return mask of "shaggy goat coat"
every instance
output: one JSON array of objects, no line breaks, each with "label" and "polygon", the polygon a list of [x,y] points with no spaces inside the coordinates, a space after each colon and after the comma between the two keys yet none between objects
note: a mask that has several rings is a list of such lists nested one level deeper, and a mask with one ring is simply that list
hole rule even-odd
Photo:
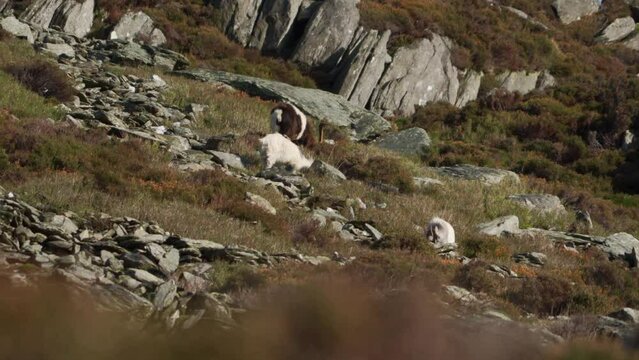
[{"label": "shaggy goat coat", "polygon": [[279,133],[273,133],[266,136],[259,140],[262,148],[260,150],[265,169],[269,169],[274,165],[278,163],[290,165],[297,171],[312,166],[313,160],[305,157],[302,153],[299,147],[286,137]]},{"label": "shaggy goat coat", "polygon": [[428,224],[425,230],[425,234],[428,240],[438,245],[450,245],[455,244],[455,233],[453,228],[451,224],[442,219],[438,217],[433,217]]},{"label": "shaggy goat coat", "polygon": [[291,104],[287,103],[280,103],[275,106],[271,112],[271,128],[272,132],[281,134],[287,136],[294,144],[305,146],[313,146],[316,142],[312,129],[312,125],[304,114],[298,108]]}]

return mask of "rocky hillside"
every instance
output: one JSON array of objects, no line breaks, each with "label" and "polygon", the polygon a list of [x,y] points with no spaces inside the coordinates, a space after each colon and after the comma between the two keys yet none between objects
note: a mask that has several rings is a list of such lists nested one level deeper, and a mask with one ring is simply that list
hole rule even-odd
[{"label": "rocky hillside", "polygon": [[[148,359],[211,356],[219,358],[415,358],[509,359],[636,358],[639,341],[639,211],[637,146],[633,136],[639,125],[634,1],[607,0],[538,1],[279,1],[188,1],[0,0],[0,274],[2,331],[8,335],[0,350],[11,358],[86,358],[87,353]],[[282,167],[264,170],[257,152],[259,139],[270,131],[269,112],[277,100],[295,104],[315,122],[325,121],[327,140],[304,152],[315,159],[311,168],[298,172]],[[423,229],[434,215],[449,221],[455,229],[456,245],[433,246]]]}]

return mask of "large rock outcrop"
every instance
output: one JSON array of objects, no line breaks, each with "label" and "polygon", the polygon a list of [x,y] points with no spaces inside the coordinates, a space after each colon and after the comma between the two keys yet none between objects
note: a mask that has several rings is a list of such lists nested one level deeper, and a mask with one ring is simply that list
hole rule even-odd
[{"label": "large rock outcrop", "polygon": [[285,46],[293,46],[287,42],[287,38],[300,10],[303,0],[264,0],[261,11],[256,20],[248,46],[254,48],[260,49],[266,52],[273,53],[279,53]]},{"label": "large rock outcrop", "polygon": [[111,34],[111,39],[138,40],[153,46],[158,46],[163,44],[166,42],[166,38],[161,30],[155,27],[154,22],[148,15],[141,11],[139,12],[128,12],[118,21]]},{"label": "large rock outcrop", "polygon": [[366,106],[375,88],[385,69],[386,65],[392,59],[387,51],[387,44],[390,37],[390,31],[386,31],[381,34],[375,30],[366,30],[360,27],[357,32],[342,61],[342,69],[338,75],[334,87],[334,91],[343,96],[353,103],[363,107]]},{"label": "large rock outcrop", "polygon": [[451,57],[452,40],[433,33],[432,39],[421,39],[408,46],[398,49],[391,62],[378,84],[370,101],[370,108],[379,111],[394,111],[404,114],[412,114],[415,110],[415,106],[424,105],[430,102],[443,101],[455,104],[460,90],[460,71],[452,64]]},{"label": "large rock outcrop", "polygon": [[428,152],[428,150],[431,145],[431,140],[428,134],[424,129],[415,127],[394,133],[386,134],[374,142],[374,144],[380,147],[406,155],[411,156],[421,156]]},{"label": "large rock outcrop", "polygon": [[[222,0],[211,0],[218,10],[221,26],[228,37],[245,46],[258,49],[268,54],[281,56],[322,74],[322,83],[332,91],[341,95],[353,103],[384,115],[400,114],[411,115],[416,107],[441,100],[460,108],[477,99],[484,74],[471,70],[460,70],[452,64],[452,50],[456,45],[448,38],[435,34],[399,48],[391,58],[388,52],[388,44],[392,32],[366,29],[358,25],[360,16],[357,6],[358,0],[242,0],[238,1]],[[555,84],[554,79],[546,72],[510,72],[500,75],[501,88],[506,91],[517,91],[523,94]],[[517,9],[507,9],[529,21],[534,21]]]},{"label": "large rock outcrop", "polygon": [[21,16],[21,20],[46,28],[53,26],[58,26],[66,32],[79,37],[83,37],[87,35],[91,29],[93,23],[95,2],[92,0],[35,0],[25,11]]},{"label": "large rock outcrop", "polygon": [[580,20],[584,16],[590,15],[597,12],[600,6],[597,0],[555,0],[552,5],[559,18],[562,23],[567,24]]},{"label": "large rock outcrop", "polygon": [[332,68],[337,65],[349,45],[357,30],[360,16],[357,6],[358,0],[325,0],[319,7],[310,20],[302,36],[292,57],[293,61],[312,67]]},{"label": "large rock outcrop", "polygon": [[341,96],[321,90],[302,88],[279,82],[246,76],[216,71],[211,71],[200,69],[177,71],[176,74],[199,80],[226,84],[254,96],[258,96],[265,99],[290,102],[306,113],[317,119],[326,121],[336,126],[350,128],[353,138],[360,140],[376,137],[390,128],[389,122],[377,115],[365,109],[351,103]]}]

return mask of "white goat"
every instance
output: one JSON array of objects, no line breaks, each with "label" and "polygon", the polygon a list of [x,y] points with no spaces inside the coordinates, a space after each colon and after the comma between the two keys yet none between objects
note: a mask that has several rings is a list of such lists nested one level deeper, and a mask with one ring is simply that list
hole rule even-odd
[{"label": "white goat", "polygon": [[313,162],[313,159],[307,158],[303,155],[299,147],[285,136],[279,133],[272,133],[260,139],[261,146],[260,150],[264,164],[265,169],[268,169],[277,163],[280,163],[290,165],[297,171],[311,166]]},{"label": "white goat", "polygon": [[438,217],[433,217],[428,224],[425,230],[425,234],[428,240],[438,245],[455,245],[455,233],[453,228],[451,224],[444,220]]}]

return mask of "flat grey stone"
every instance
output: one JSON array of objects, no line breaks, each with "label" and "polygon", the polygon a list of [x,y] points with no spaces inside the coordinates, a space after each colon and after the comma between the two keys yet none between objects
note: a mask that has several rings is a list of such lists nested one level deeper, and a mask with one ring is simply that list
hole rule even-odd
[{"label": "flat grey stone", "polygon": [[483,223],[478,225],[478,229],[480,234],[491,236],[499,236],[518,233],[520,231],[519,226],[519,217],[511,215],[510,216],[506,216],[495,219],[489,222]]},{"label": "flat grey stone", "polygon": [[496,185],[507,181],[516,183],[520,182],[519,176],[512,171],[497,169],[482,167],[471,165],[454,165],[456,166],[433,168],[431,168],[439,174],[439,175],[460,180],[479,181],[487,185]]}]

